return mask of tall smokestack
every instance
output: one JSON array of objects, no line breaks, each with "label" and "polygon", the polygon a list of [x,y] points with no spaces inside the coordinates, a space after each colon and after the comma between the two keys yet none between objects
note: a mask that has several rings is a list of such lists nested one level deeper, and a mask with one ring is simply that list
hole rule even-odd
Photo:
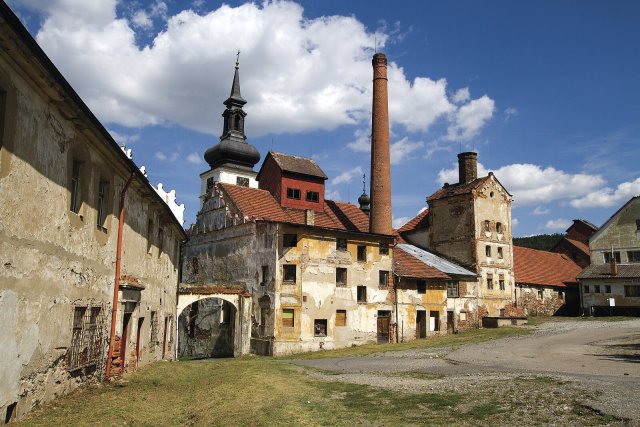
[{"label": "tall smokestack", "polygon": [[370,220],[370,232],[380,234],[392,234],[391,182],[390,173],[389,119],[388,112],[387,67],[387,59],[383,53],[375,53],[372,61],[373,71],[373,95],[372,116],[371,159],[370,189],[371,195]]},{"label": "tall smokestack", "polygon": [[477,153],[473,152],[458,153],[459,177],[459,184],[465,184],[474,180],[477,179]]}]

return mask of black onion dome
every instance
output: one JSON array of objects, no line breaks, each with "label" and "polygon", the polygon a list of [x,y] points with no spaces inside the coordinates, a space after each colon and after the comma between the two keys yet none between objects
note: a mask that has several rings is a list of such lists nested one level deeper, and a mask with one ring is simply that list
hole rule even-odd
[{"label": "black onion dome", "polygon": [[364,193],[359,196],[358,201],[360,205],[361,208],[368,208],[370,204],[370,197],[365,193]]},{"label": "black onion dome", "polygon": [[212,169],[225,164],[231,164],[251,168],[259,161],[261,156],[256,148],[248,143],[230,139],[224,139],[218,144],[208,149],[203,156]]}]

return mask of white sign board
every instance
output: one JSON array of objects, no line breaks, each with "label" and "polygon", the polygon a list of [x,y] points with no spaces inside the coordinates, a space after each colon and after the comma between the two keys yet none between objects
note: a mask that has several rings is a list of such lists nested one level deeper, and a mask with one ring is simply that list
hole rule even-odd
[{"label": "white sign board", "polygon": [[609,298],[609,303],[610,307],[614,307],[615,305],[615,298]]}]

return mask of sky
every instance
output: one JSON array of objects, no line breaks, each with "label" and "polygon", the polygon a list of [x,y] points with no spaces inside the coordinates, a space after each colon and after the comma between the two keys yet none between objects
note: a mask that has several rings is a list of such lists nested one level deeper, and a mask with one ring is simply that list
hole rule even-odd
[{"label": "sky", "polygon": [[585,219],[599,226],[630,198],[640,193],[640,1],[415,1],[351,0],[240,2],[157,0],[8,0],[9,4],[56,66],[119,143],[132,149],[134,162],[146,168],[151,182],[177,191],[177,202],[186,204],[185,227],[194,222],[199,205],[200,173],[209,170],[202,154],[218,142],[222,127],[223,101],[229,96],[237,53],[240,49],[240,76],[242,96],[247,100],[245,134],[263,157],[270,150],[314,158],[327,175],[326,198],[356,203],[363,189],[363,172],[368,186],[371,102],[372,56],[377,49],[388,57],[393,226],[399,227],[426,207],[426,198],[446,182],[457,183],[457,152],[478,151],[479,174],[493,173],[513,196],[512,212],[514,237],[565,231],[573,219]]}]

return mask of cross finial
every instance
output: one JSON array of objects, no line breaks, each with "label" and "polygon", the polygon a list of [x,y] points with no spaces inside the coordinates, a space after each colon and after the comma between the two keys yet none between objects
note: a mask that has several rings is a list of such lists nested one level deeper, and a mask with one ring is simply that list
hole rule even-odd
[{"label": "cross finial", "polygon": [[238,68],[239,66],[239,60],[240,50],[238,50],[237,53],[237,58],[235,67]]},{"label": "cross finial", "polygon": [[366,191],[366,174],[363,174],[363,195]]}]

